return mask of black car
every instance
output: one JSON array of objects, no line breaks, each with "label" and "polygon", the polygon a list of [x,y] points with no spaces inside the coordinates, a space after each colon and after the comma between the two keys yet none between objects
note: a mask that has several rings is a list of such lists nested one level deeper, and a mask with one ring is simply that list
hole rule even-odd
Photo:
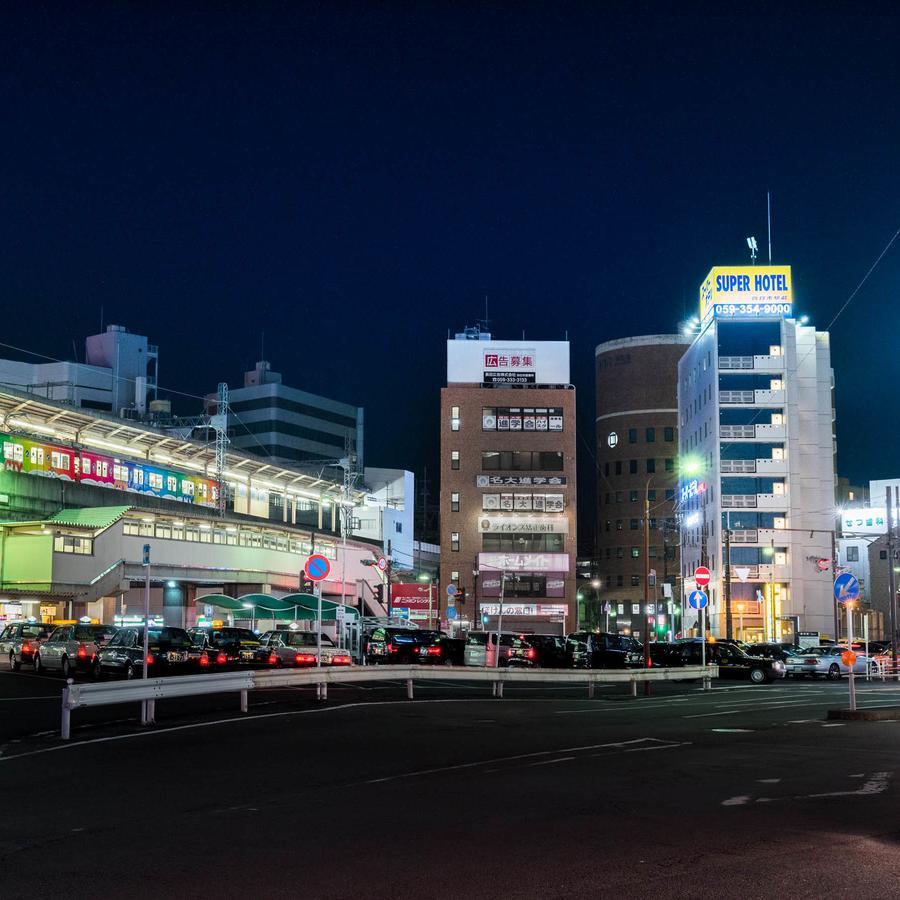
[{"label": "black car", "polygon": [[[197,670],[200,662],[200,653],[195,649],[190,635],[184,629],[171,627],[151,627],[148,634],[148,649],[147,660],[149,677],[158,677]],[[98,654],[93,663],[93,675],[98,678],[104,675],[120,676],[129,679],[142,676],[144,653],[144,628],[121,628]]]},{"label": "black car", "polygon": [[530,659],[532,665],[544,668],[568,668],[569,664],[566,649],[566,639],[558,635],[524,634],[519,637],[535,652],[529,656],[525,650],[526,658]]},{"label": "black car", "polygon": [[784,663],[790,656],[795,655],[796,650],[793,644],[785,643],[770,643],[757,643],[749,645],[746,649],[748,655],[756,657],[763,657],[780,660]]},{"label": "black car", "polygon": [[[706,641],[705,660],[707,665],[717,665],[719,678],[733,680],[748,680],[755,684],[770,683],[777,679],[785,677],[785,666],[782,661],[760,656],[750,656],[734,643]],[[655,665],[665,665],[673,667],[698,666],[702,664],[702,643],[700,639],[693,639],[670,644],[651,644],[651,657]]]},{"label": "black car", "polygon": [[434,636],[429,642],[420,644],[418,650],[420,664],[427,665],[464,665],[465,638],[451,638],[443,632],[426,632]]},{"label": "black car", "polygon": [[257,652],[262,644],[254,632],[248,629],[230,626],[224,627],[195,627],[188,630],[196,650],[206,654],[210,669],[238,665],[252,665],[257,663]]},{"label": "black car", "polygon": [[602,669],[640,667],[643,663],[643,646],[633,638],[623,635],[607,633],[581,632],[568,635],[566,642],[566,655],[569,667],[574,668]]},{"label": "black car", "polygon": [[419,664],[421,657],[420,650],[433,645],[435,641],[441,638],[442,633],[437,631],[399,628],[395,627],[377,627],[369,634],[366,645],[365,654],[367,664],[403,664],[408,665]]}]

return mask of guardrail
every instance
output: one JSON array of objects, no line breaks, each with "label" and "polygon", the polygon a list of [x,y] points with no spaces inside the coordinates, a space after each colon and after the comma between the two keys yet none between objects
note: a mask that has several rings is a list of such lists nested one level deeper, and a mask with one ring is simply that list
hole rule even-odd
[{"label": "guardrail", "polygon": [[318,699],[326,700],[328,685],[373,681],[404,681],[407,699],[414,699],[414,681],[454,681],[490,683],[492,696],[502,698],[504,683],[523,683],[586,684],[589,699],[594,696],[595,685],[599,683],[621,683],[630,685],[631,696],[637,696],[637,683],[657,681],[703,680],[705,688],[710,678],[718,678],[717,666],[656,667],[645,669],[591,670],[503,668],[423,666],[365,666],[346,668],[319,668],[288,670],[251,670],[225,673],[141,679],[126,681],[76,684],[70,679],[62,693],[61,738],[70,739],[72,710],[133,702],[142,702],[142,724],[155,723],[155,704],[157,700],[239,692],[241,712],[248,712],[248,692],[252,690],[316,686]]}]

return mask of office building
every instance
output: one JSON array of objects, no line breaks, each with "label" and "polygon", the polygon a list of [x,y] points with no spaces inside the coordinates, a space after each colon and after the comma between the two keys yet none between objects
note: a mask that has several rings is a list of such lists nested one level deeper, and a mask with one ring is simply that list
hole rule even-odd
[{"label": "office building", "polygon": [[441,390],[441,426],[440,565],[441,608],[446,618],[446,588],[453,584],[463,596],[453,607],[465,626],[495,628],[502,610],[503,629],[562,634],[576,627],[575,601],[576,525],[576,445],[575,390],[569,382],[569,343],[564,341],[498,341],[472,328],[447,343],[447,386]]},{"label": "office building", "polygon": [[[833,382],[828,334],[795,317],[790,266],[714,267],[700,289],[700,316],[693,341],[678,365],[678,393],[681,478],[679,496],[682,529],[681,566],[688,590],[696,567],[704,563],[710,570],[708,624],[714,636],[732,635],[748,641],[782,639],[797,629],[833,637],[837,631],[831,567],[835,492]],[[726,574],[726,543],[730,549]]]},{"label": "office building", "polygon": [[[597,523],[591,578],[592,591],[585,588],[586,596],[596,599],[593,621],[603,629],[641,636],[648,614],[664,635],[680,633],[680,589],[676,508],[678,441],[677,380],[678,362],[692,338],[682,335],[647,335],[604,342],[595,348],[596,392]],[[649,499],[649,557],[645,559],[643,530],[645,499]],[[649,596],[653,611],[644,610],[644,581],[650,572]]]},{"label": "office building", "polygon": [[[295,464],[338,460],[347,456],[348,450],[356,456],[356,468],[361,472],[363,465],[363,409],[349,404],[333,400],[283,384],[281,373],[272,371],[269,361],[259,361],[252,370],[245,373],[243,387],[230,390],[228,427],[231,444],[234,448],[265,457],[274,461]],[[217,396],[210,393],[206,406],[214,411]]]}]

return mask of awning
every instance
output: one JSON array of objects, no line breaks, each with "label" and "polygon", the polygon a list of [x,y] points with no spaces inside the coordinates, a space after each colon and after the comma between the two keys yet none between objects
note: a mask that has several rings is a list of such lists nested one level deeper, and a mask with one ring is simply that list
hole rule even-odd
[{"label": "awning", "polygon": [[46,524],[55,524],[69,526],[76,526],[88,528],[95,530],[103,530],[108,528],[120,519],[132,506],[108,506],[106,507],[74,509],[68,509],[62,510],[49,518]]},{"label": "awning", "polygon": [[[309,594],[294,594],[279,598],[266,594],[248,594],[238,598],[234,598],[219,594],[197,597],[195,603],[208,605],[230,612],[237,618],[258,618],[290,621],[299,620],[315,620],[317,613],[317,597]],[[337,609],[341,604],[322,599],[322,621],[335,621],[337,617]],[[358,616],[357,610],[346,605],[344,615],[348,618]]]}]

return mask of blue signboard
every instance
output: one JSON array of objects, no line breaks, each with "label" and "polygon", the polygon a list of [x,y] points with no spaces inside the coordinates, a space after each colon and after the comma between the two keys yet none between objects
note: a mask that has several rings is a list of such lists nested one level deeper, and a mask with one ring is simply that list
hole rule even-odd
[{"label": "blue signboard", "polygon": [[858,599],[860,594],[860,587],[858,579],[851,573],[845,572],[838,576],[834,582],[834,593],[835,599],[839,602],[854,601]]},{"label": "blue signboard", "polygon": [[708,597],[704,592],[695,590],[691,592],[688,598],[689,605],[693,608],[698,610],[706,607],[708,603]]}]

